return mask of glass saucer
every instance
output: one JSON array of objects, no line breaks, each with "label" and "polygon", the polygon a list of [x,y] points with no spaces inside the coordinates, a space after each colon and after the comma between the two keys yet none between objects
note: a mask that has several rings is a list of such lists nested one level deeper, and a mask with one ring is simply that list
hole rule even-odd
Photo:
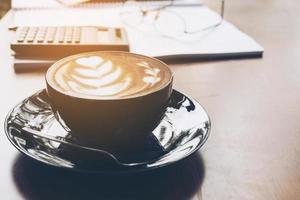
[{"label": "glass saucer", "polygon": [[72,137],[72,133],[65,131],[55,119],[49,103],[49,99],[45,90],[41,90],[24,100],[13,108],[7,115],[4,126],[6,135],[12,144],[21,152],[34,159],[52,166],[80,171],[103,173],[123,173],[148,170],[168,165],[183,159],[195,152],[204,144],[208,137],[210,129],[210,120],[208,115],[201,105],[193,99],[173,89],[170,101],[163,118],[159,124],[155,129],[150,131],[149,137],[145,142],[144,149],[136,153],[128,155],[114,155],[106,151],[99,149],[83,146],[76,142],[76,138]]}]

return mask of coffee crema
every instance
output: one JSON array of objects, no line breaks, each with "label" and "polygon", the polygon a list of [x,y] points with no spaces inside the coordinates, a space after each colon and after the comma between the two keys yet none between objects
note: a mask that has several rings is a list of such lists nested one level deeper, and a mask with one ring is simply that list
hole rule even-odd
[{"label": "coffee crema", "polygon": [[160,89],[168,84],[172,78],[171,72],[165,64],[155,59],[135,54],[131,54],[124,52],[92,52],[68,57],[56,63],[47,73],[46,77],[56,89],[66,94],[73,96],[97,98],[126,98],[144,95]]}]

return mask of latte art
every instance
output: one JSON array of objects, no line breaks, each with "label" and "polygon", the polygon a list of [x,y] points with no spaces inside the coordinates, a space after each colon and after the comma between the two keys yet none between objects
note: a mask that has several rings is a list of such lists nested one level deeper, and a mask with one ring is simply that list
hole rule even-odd
[{"label": "latte art", "polygon": [[85,57],[75,57],[62,63],[52,71],[52,82],[61,90],[65,93],[105,98],[120,97],[128,97],[147,93],[160,88],[168,83],[171,77],[170,72],[163,68],[163,64],[156,60],[152,60],[146,57],[135,56],[125,57],[116,53],[93,55],[89,55]]}]

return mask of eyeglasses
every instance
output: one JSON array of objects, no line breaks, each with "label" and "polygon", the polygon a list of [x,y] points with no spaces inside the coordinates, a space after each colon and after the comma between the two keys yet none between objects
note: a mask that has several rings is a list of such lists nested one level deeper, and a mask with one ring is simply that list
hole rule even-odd
[{"label": "eyeglasses", "polygon": [[187,35],[196,34],[205,31],[211,30],[217,27],[222,24],[224,18],[225,10],[225,0],[220,1],[220,12],[218,16],[214,17],[214,19],[209,21],[205,20],[205,16],[202,16],[203,20],[200,22],[193,22],[193,24],[197,23],[196,25],[197,29],[192,29],[189,25],[191,21],[195,21],[192,19],[187,19],[186,16],[190,13],[181,13],[180,10],[175,8],[182,5],[177,5],[175,0],[168,1],[164,2],[160,2],[159,1],[160,5],[149,4],[149,5],[142,4],[136,1],[130,1],[125,2],[122,7],[122,11],[120,13],[120,17],[124,24],[133,28],[141,31],[160,35],[171,38],[178,38],[182,36]]}]

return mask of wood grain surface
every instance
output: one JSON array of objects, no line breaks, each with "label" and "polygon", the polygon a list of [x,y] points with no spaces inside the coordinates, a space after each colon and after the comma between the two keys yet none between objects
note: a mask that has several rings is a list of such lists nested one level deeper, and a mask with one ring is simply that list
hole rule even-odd
[{"label": "wood grain surface", "polygon": [[[295,200],[300,198],[300,58],[300,11],[299,2],[295,0],[227,0],[225,18],[258,41],[265,49],[264,58],[218,61],[193,61],[170,64],[175,75],[175,88],[192,96],[200,102],[208,111],[212,120],[212,128],[211,135],[204,147],[195,155],[175,165],[151,172],[139,174],[122,176],[94,176],[83,174],[78,174],[47,167],[23,156],[15,150],[6,138],[2,130],[0,136],[0,189],[1,199],[28,199],[32,200],[41,199],[154,199],[233,200]],[[44,74],[39,72],[21,73],[17,74],[13,71],[9,48],[9,37],[7,29],[10,20],[11,12],[0,23],[0,124],[3,124],[7,112],[17,103],[37,90],[45,87]],[[219,6],[215,0],[207,2],[215,9]]]}]

